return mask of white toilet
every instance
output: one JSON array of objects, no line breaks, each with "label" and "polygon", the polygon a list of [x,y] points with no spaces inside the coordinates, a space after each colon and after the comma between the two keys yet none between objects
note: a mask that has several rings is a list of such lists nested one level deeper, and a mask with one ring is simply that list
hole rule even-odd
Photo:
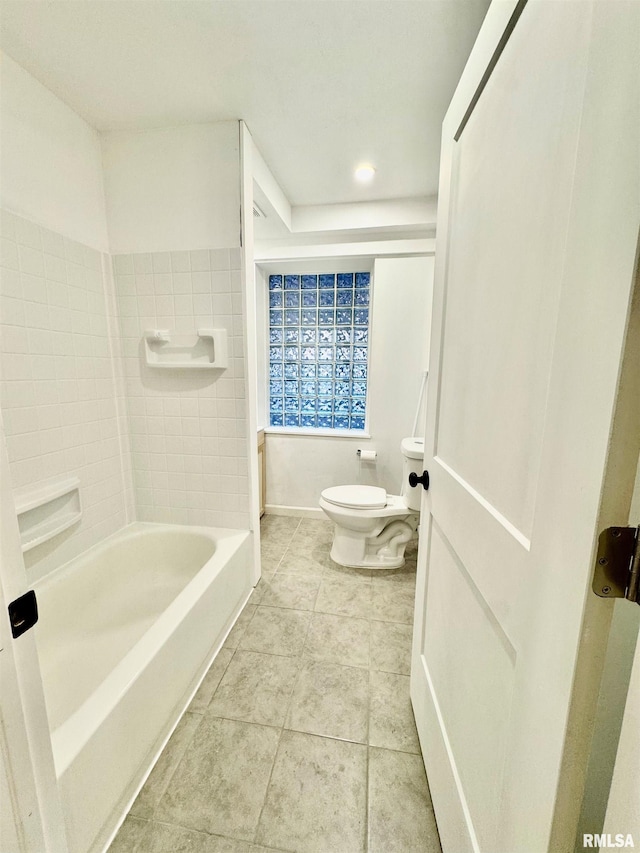
[{"label": "white toilet", "polygon": [[404,458],[402,495],[389,495],[382,487],[355,485],[329,487],[321,493],[320,506],[327,516],[334,522],[335,528],[331,557],[338,564],[349,567],[368,568],[400,568],[404,563],[404,550],[418,527],[422,485],[410,486],[408,480],[410,473],[422,474],[424,449],[424,439],[406,438],[401,443],[401,450]]}]

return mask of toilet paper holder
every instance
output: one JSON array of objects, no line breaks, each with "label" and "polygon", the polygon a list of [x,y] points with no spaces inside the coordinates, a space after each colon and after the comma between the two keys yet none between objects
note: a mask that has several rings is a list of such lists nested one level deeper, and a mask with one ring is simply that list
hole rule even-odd
[{"label": "toilet paper holder", "polygon": [[364,450],[358,447],[357,454],[360,460],[364,462],[377,462],[377,452],[374,450]]}]

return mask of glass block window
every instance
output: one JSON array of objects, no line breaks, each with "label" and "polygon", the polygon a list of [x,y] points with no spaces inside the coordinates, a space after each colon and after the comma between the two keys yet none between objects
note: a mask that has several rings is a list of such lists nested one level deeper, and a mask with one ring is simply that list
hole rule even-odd
[{"label": "glass block window", "polygon": [[271,426],[280,427],[365,431],[369,335],[370,273],[363,272],[313,275],[269,275],[269,422]]}]

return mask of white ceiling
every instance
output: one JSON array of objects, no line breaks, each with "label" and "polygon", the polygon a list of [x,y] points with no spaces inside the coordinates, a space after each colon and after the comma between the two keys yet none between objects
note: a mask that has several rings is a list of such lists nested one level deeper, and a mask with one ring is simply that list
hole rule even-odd
[{"label": "white ceiling", "polygon": [[[490,0],[158,0],[1,0],[1,48],[99,130],[150,127],[243,118],[256,143],[292,205],[308,205],[427,196],[437,193],[441,122]],[[377,168],[376,180],[368,187],[355,184],[351,173],[360,161],[371,161]]]}]

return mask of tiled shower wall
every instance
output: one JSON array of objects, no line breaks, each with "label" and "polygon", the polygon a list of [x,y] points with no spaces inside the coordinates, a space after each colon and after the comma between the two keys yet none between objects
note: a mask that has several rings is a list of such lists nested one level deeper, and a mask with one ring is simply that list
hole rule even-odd
[{"label": "tiled shower wall", "polygon": [[[133,520],[247,528],[249,521],[246,433],[246,402],[240,256],[238,249],[117,256],[112,260],[91,249],[3,210],[1,223],[0,280],[0,398],[14,493],[29,491],[49,482],[76,476],[80,478],[83,518],[64,533],[24,554],[30,581],[35,581]],[[227,328],[230,364],[226,371],[150,370],[142,359],[142,331],[152,326],[176,332],[193,332],[200,326]]]},{"label": "tiled shower wall", "polygon": [[111,347],[108,282],[103,279],[103,260],[100,253],[3,210],[0,297],[0,400],[7,439],[12,489],[25,492],[44,482],[78,476],[81,480],[82,520],[49,542],[25,553],[25,562],[32,581],[84,551],[131,520],[133,511],[127,455],[122,453],[123,437],[119,434],[118,383]]},{"label": "tiled shower wall", "polygon": [[[246,432],[247,428],[243,309],[239,248],[145,254],[117,255],[113,257],[124,369],[136,506],[139,520],[243,528],[249,525],[249,509]],[[226,370],[152,369],[144,362],[142,333],[149,328],[194,334],[199,327],[227,329],[230,363]]]}]

